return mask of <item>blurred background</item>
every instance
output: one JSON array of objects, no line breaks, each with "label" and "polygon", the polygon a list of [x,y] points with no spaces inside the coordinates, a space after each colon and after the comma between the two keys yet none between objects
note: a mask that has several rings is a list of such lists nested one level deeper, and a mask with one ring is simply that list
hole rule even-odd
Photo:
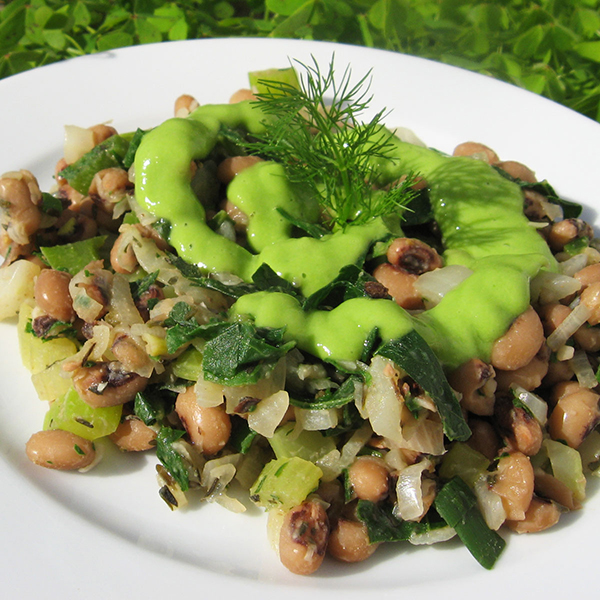
[{"label": "blurred background", "polygon": [[262,1],[192,0],[169,2],[154,0],[13,0],[0,3],[0,79],[32,68],[81,55],[127,46],[175,40],[240,36],[290,38],[338,42],[385,49],[436,60],[492,76],[527,89],[571,108],[600,122],[600,0],[540,0],[533,2],[518,0],[495,0],[487,2],[464,0],[266,0]]}]

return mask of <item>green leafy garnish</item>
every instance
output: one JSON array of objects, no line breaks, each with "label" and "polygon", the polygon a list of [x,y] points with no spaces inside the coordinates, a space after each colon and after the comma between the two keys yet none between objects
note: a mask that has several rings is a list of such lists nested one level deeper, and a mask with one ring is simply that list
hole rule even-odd
[{"label": "green leafy garnish", "polygon": [[488,527],[479,509],[476,497],[469,487],[460,477],[456,476],[443,486],[436,497],[434,504],[437,511],[448,524],[455,529],[460,539],[478,562],[487,569],[491,569],[501,554],[505,546],[505,542],[500,535]]},{"label": "green leafy garnish", "polygon": [[189,474],[185,462],[182,457],[172,445],[181,438],[185,433],[185,431],[162,426],[156,439],[156,451],[157,457],[185,493],[189,488]]},{"label": "green leafy garnish", "polygon": [[305,185],[319,201],[332,228],[345,228],[349,223],[359,224],[400,211],[412,196],[410,178],[385,190],[374,189],[377,173],[373,165],[376,159],[389,158],[390,140],[393,134],[381,125],[385,111],[380,111],[366,123],[361,122],[360,116],[370,103],[368,74],[355,84],[351,82],[351,70],[347,68],[339,80],[334,75],[334,64],[332,60],[326,73],[322,73],[315,59],[312,66],[299,63],[304,69],[304,76],[300,75],[298,86],[282,81],[261,81],[263,92],[258,95],[262,109],[269,119],[265,134],[257,135],[257,141],[246,144],[248,150],[282,163],[290,181]]}]

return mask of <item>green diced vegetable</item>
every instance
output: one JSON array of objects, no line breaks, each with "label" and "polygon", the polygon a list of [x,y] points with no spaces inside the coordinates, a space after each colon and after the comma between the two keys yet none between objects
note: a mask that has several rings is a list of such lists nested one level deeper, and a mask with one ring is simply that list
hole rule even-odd
[{"label": "green diced vegetable", "polygon": [[303,430],[298,434],[294,432],[295,424],[292,421],[278,428],[272,437],[268,440],[277,458],[282,459],[298,457],[314,463],[319,459],[336,448],[335,442],[332,438],[323,436],[319,431],[311,431]]},{"label": "green diced vegetable", "polygon": [[122,406],[93,408],[83,401],[72,387],[63,397],[56,400],[51,404],[44,421],[44,429],[58,429],[69,431],[86,439],[93,440],[109,435],[115,431],[120,422]]},{"label": "green diced vegetable", "polygon": [[106,241],[107,236],[98,236],[89,239],[61,245],[40,248],[44,258],[53,269],[65,271],[72,275],[74,275],[85,267],[91,262],[98,260],[101,256],[101,251]]},{"label": "green diced vegetable", "polygon": [[20,309],[17,331],[21,359],[25,367],[33,374],[38,374],[44,372],[48,367],[73,355],[78,351],[78,346],[73,340],[62,337],[46,341],[33,335],[29,330],[29,326],[32,314],[32,307],[27,304],[23,304]]},{"label": "green diced vegetable", "polygon": [[178,378],[190,381],[197,381],[202,375],[202,353],[194,347],[190,345],[172,364],[172,371],[174,376]]},{"label": "green diced vegetable", "polygon": [[139,128],[138,128],[133,135],[131,139],[126,152],[122,160],[123,166],[125,169],[129,169],[133,163],[135,158],[135,154],[144,135],[147,132]]},{"label": "green diced vegetable", "polygon": [[314,491],[318,486],[322,473],[321,469],[311,462],[298,457],[272,460],[266,465],[250,490],[250,497],[256,504],[269,510],[274,508],[288,510],[302,503],[310,493]]},{"label": "green diced vegetable", "polygon": [[129,142],[125,137],[118,135],[113,135],[93,148],[78,160],[61,171],[61,177],[65,178],[71,187],[83,194],[87,195],[94,176],[98,171],[112,167],[123,168],[123,160],[127,153],[129,146]]},{"label": "green diced vegetable", "polygon": [[554,476],[572,490],[576,499],[580,501],[584,500],[586,495],[586,479],[583,473],[583,469],[581,457],[578,451],[560,442],[549,439],[545,439],[543,445],[549,458],[552,470]]},{"label": "green diced vegetable", "polygon": [[459,477],[454,477],[439,490],[434,504],[437,511],[450,527],[455,529],[460,539],[478,562],[487,569],[491,569],[499,557],[505,546],[505,541],[499,534],[488,527],[478,507],[477,500],[474,494],[465,482]]},{"label": "green diced vegetable", "polygon": [[393,515],[391,504],[378,504],[365,500],[358,500],[356,512],[358,519],[364,523],[367,528],[369,539],[371,543],[408,541],[415,535],[422,535],[432,530],[448,526],[444,521],[430,522],[425,520],[420,522],[410,521],[406,521],[399,519]]},{"label": "green diced vegetable", "polygon": [[250,85],[253,92],[260,94],[270,91],[272,86],[267,85],[263,82],[275,82],[298,89],[300,86],[296,70],[292,67],[281,69],[269,69],[251,72],[248,75]]},{"label": "green diced vegetable", "polygon": [[469,487],[473,488],[474,484],[487,469],[491,462],[480,453],[464,443],[456,442],[444,456],[439,469],[439,474],[442,479],[448,481],[457,476],[461,477]]}]

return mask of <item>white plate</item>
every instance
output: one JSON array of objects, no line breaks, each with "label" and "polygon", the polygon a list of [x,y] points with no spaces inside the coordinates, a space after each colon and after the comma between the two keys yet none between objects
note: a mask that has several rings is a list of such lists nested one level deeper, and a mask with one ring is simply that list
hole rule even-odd
[{"label": "white plate", "polygon": [[[23,448],[31,433],[40,429],[45,408],[37,399],[27,374],[19,363],[14,324],[0,323],[0,483],[0,578],[9,598],[42,597],[46,599],[166,598],[175,595],[240,594],[245,598],[284,596],[289,599],[322,598],[395,597],[414,592],[420,599],[483,595],[491,599],[529,594],[554,598],[587,593],[596,582],[596,532],[600,530],[600,498],[594,493],[582,512],[566,515],[558,527],[542,534],[508,538],[507,548],[493,572],[480,568],[464,547],[452,542],[425,549],[400,545],[381,548],[370,561],[353,567],[329,562],[312,578],[293,576],[279,564],[266,539],[264,516],[258,510],[235,516],[216,506],[207,505],[172,514],[157,494],[153,457],[112,455],[89,474],[48,472],[27,462]],[[461,141],[478,140],[494,148],[502,159],[525,162],[566,196],[587,204],[585,217],[594,221],[600,182],[597,155],[600,144],[600,125],[537,96],[483,76],[417,58],[357,47],[298,41],[254,39],[218,39],[143,46],[79,58],[28,72],[0,82],[0,172],[28,167],[48,189],[55,163],[61,157],[64,124],[86,126],[111,120],[119,131],[152,126],[171,116],[176,96],[189,92],[202,103],[226,102],[232,92],[247,85],[247,71],[288,66],[290,58],[309,62],[312,55],[326,68],[334,53],[339,70],[350,64],[356,77],[372,69],[373,109],[393,109],[387,123],[411,128],[430,145],[449,152]]]}]

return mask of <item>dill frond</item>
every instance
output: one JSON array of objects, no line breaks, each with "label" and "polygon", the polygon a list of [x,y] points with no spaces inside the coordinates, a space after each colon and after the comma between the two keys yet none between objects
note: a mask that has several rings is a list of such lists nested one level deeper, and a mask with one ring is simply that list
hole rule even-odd
[{"label": "dill frond", "polygon": [[370,92],[370,71],[354,85],[351,80],[351,69],[347,67],[340,78],[336,78],[333,58],[324,74],[314,58],[311,66],[296,61],[303,69],[298,78],[299,87],[284,82],[260,80],[265,91],[258,95],[258,101],[268,120],[266,132],[246,147],[248,151],[283,164],[290,181],[307,186],[322,206],[326,221],[332,229],[345,227],[350,224],[363,224],[375,218],[401,212],[413,195],[408,180],[387,190],[377,189],[375,185],[378,174],[374,166],[379,159],[388,159],[393,134],[382,126],[385,111],[377,112],[368,122],[362,122],[359,116],[367,110],[372,99]]}]

